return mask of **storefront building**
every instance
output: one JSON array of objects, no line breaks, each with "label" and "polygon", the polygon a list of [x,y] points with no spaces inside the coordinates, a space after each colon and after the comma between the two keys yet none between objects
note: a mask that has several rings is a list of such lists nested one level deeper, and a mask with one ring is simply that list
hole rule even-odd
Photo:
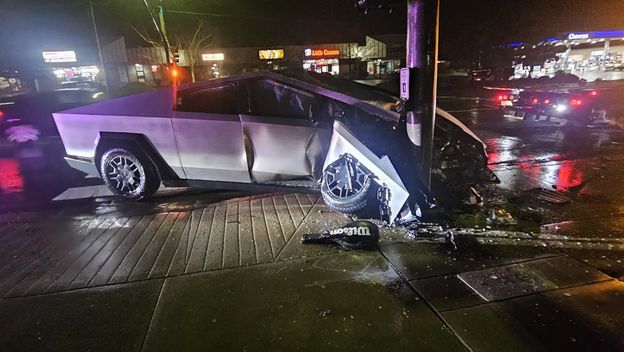
[{"label": "storefront building", "polygon": [[97,64],[96,60],[88,54],[82,53],[82,57],[78,54],[76,50],[50,50],[41,52],[42,61],[58,81],[58,82],[78,80],[85,80],[94,81],[98,79],[101,69]]},{"label": "storefront building", "polygon": [[[258,47],[208,48],[199,52],[194,60],[194,68],[196,80],[201,80],[241,73],[265,70],[294,69],[303,69],[350,79],[358,79],[377,78],[383,75],[395,73],[400,69],[401,60],[387,56],[387,44],[368,35],[363,42],[274,46]],[[103,46],[103,53],[109,85],[115,86],[129,82],[138,82],[158,86],[166,83],[166,56],[163,48],[148,47],[126,48],[122,37]],[[185,50],[179,49],[180,57],[179,67],[182,72],[183,82],[190,79],[191,60]]]},{"label": "storefront building", "polygon": [[332,75],[339,75],[340,70],[339,59],[341,52],[339,49],[317,48],[307,48],[304,52],[303,69],[320,73],[328,73]]},{"label": "storefront building", "polygon": [[600,79],[605,80],[624,79],[624,30],[616,30],[612,31],[578,32],[565,33],[559,37],[550,38],[534,44],[526,43],[512,43],[507,45],[505,49],[514,51],[513,78],[517,79],[524,78],[538,78],[546,76],[552,77],[558,72],[571,73],[589,81]]}]

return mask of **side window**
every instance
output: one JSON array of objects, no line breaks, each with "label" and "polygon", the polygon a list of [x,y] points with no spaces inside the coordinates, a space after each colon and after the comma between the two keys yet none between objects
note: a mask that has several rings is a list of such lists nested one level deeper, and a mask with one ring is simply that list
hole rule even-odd
[{"label": "side window", "polygon": [[249,81],[249,97],[251,114],[261,116],[266,116],[289,117],[289,118],[311,120],[315,103],[315,95],[270,79],[261,79]]},{"label": "side window", "polygon": [[178,92],[177,111],[205,113],[232,114],[238,114],[238,107],[237,86],[232,84],[208,88],[186,90]]}]

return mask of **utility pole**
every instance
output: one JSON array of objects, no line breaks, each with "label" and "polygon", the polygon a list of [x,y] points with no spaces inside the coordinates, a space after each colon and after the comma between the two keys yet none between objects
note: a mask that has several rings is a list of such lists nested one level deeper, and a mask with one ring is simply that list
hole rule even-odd
[{"label": "utility pole", "polygon": [[100,66],[102,70],[102,75],[104,79],[104,88],[107,95],[109,91],[107,78],[106,75],[106,70],[104,64],[101,45],[98,32],[97,24],[95,19],[93,5],[93,1],[89,0],[90,15],[94,32],[98,54],[99,62]]},{"label": "utility pole", "polygon": [[406,61],[409,72],[409,77],[406,89],[408,93],[406,105],[408,134],[412,143],[421,148],[421,155],[422,179],[427,187],[431,187],[431,173],[436,112],[438,49],[439,12],[439,0],[408,0],[407,38],[407,50]]},{"label": "utility pole", "polygon": [[169,45],[168,38],[166,34],[166,29],[164,17],[165,9],[163,6],[158,6],[159,17],[160,21],[160,27],[158,24],[153,14],[152,9],[149,4],[147,0],[143,0],[154,26],[156,30],[159,34],[161,38],[165,52],[166,64],[167,69],[169,69],[170,61]]},{"label": "utility pole", "polygon": [[160,24],[160,31],[163,38],[163,43],[165,51],[166,57],[166,63],[168,68],[170,67],[172,60],[171,62],[170,53],[170,45],[168,39],[165,21],[164,15],[166,10],[165,9],[161,4],[158,8]]}]

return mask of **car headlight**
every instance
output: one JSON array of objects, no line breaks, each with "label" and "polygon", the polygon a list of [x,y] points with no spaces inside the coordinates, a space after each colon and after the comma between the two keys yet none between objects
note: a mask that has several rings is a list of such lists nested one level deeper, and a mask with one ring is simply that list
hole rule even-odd
[{"label": "car headlight", "polygon": [[568,108],[567,105],[563,104],[558,104],[554,106],[556,107],[555,108],[557,112],[563,112],[567,111]]}]

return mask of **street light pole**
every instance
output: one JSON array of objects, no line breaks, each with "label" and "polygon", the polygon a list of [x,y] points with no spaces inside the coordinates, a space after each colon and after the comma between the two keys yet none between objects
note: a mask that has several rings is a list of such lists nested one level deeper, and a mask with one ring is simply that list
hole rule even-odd
[{"label": "street light pole", "polygon": [[108,94],[108,85],[104,63],[101,45],[98,32],[97,24],[95,20],[93,5],[93,1],[89,0],[90,15],[94,32],[97,48],[100,66],[102,70],[102,75],[104,79],[104,88],[106,93]]},{"label": "street light pole", "polygon": [[421,149],[421,155],[422,179],[426,186],[431,187],[431,173],[436,109],[438,52],[439,12],[439,0],[408,0],[407,41],[407,49],[406,62],[409,69],[409,96],[406,104],[408,133],[412,142]]}]

